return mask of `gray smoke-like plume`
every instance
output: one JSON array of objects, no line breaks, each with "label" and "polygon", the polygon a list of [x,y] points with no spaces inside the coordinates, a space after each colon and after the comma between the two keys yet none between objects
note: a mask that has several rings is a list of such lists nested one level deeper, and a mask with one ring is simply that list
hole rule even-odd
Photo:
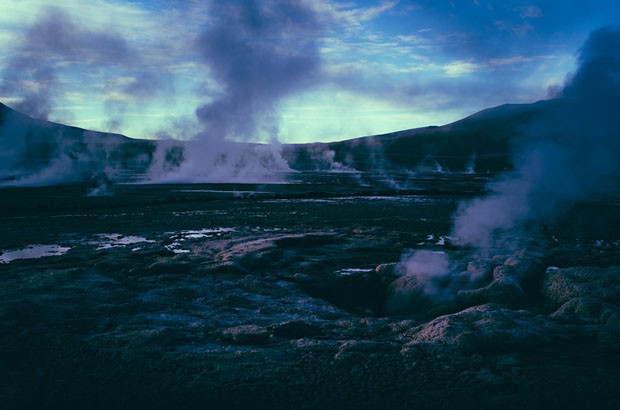
[{"label": "gray smoke-like plume", "polygon": [[[287,162],[281,157],[278,136],[277,105],[285,97],[314,84],[320,77],[319,41],[323,31],[323,24],[316,11],[302,1],[278,0],[261,1],[253,0],[236,0],[225,2],[212,2],[210,9],[211,20],[208,28],[197,37],[194,47],[209,69],[209,73],[221,89],[211,101],[197,108],[196,113],[202,129],[186,150],[182,161],[176,169],[165,171],[164,158],[170,157],[169,146],[162,146],[150,174],[154,179],[173,181],[253,181],[272,178],[280,171],[290,171]],[[230,140],[249,142],[262,140],[271,143],[266,146],[236,142]]]},{"label": "gray smoke-like plume", "polygon": [[142,173],[150,163],[149,152],[154,147],[146,142],[132,142],[127,138],[120,135],[95,132],[34,119],[0,104],[0,188],[14,186],[41,186],[74,183],[86,183],[86,187],[91,188],[89,194],[98,196],[110,193],[109,189],[115,180],[127,180],[127,169]]},{"label": "gray smoke-like plume", "polygon": [[462,204],[455,219],[453,234],[463,242],[487,249],[493,246],[498,234],[521,228],[524,223],[547,221],[557,217],[580,201],[617,189],[620,173],[620,67],[620,29],[604,28],[593,31],[579,52],[579,69],[568,81],[561,93],[558,108],[542,116],[525,130],[522,139],[514,144],[514,160],[515,170],[491,186],[492,193],[487,197]]},{"label": "gray smoke-like plume", "polygon": [[284,97],[313,83],[319,74],[320,62],[318,43],[322,28],[315,12],[300,1],[280,0],[262,1],[247,0],[214,3],[211,8],[213,24],[197,38],[195,47],[209,67],[214,79],[224,88],[223,93],[212,101],[199,107],[195,113],[204,125],[204,139],[219,139],[231,137],[250,141],[261,130],[267,131],[271,138],[276,137],[277,127],[274,111],[276,104]]},{"label": "gray smoke-like plume", "polygon": [[174,92],[169,75],[148,69],[139,53],[119,34],[82,27],[66,12],[58,8],[49,8],[42,16],[29,27],[16,45],[12,53],[13,57],[4,69],[0,83],[0,94],[19,99],[12,107],[35,118],[47,120],[52,110],[54,101],[62,91],[60,79],[65,71],[78,70],[83,81],[85,72],[95,76],[103,74],[102,68],[123,68],[123,76],[131,80],[127,83],[115,85],[112,76],[102,76],[102,81],[113,85],[106,85],[106,90],[124,96],[122,100],[108,98],[104,105],[109,118],[106,124],[109,130],[116,130],[122,122],[122,114],[128,101],[137,101],[143,103],[163,94],[170,95]]},{"label": "gray smoke-like plume", "polygon": [[[62,77],[68,74],[86,81],[84,74],[94,76],[109,84],[105,89],[113,94],[127,96],[120,101],[109,99],[104,104],[110,117],[108,121],[109,130],[122,122],[123,108],[130,100],[144,102],[163,92],[170,95],[173,87],[165,74],[153,73],[142,67],[140,56],[120,35],[83,27],[74,21],[68,13],[59,8],[50,8],[23,33],[12,52],[13,57],[4,68],[0,82],[0,94],[19,100],[12,107],[36,119],[47,120],[57,99],[62,92]],[[99,178],[112,181],[117,173],[109,159],[109,153],[116,150],[121,145],[118,136],[107,136],[103,141],[74,129],[63,130],[54,124],[33,121],[4,109],[4,118],[0,118],[0,147],[2,151],[0,169],[0,184],[19,185],[44,185],[74,182]],[[105,75],[102,66],[113,71],[117,68],[122,68],[125,81],[118,82],[113,75]],[[84,150],[76,139],[82,134]],[[80,76],[74,75],[77,69]]]},{"label": "gray smoke-like plume", "polygon": [[[513,141],[513,158],[514,170],[488,186],[491,192],[488,196],[461,203],[454,220],[452,240],[475,247],[483,256],[490,256],[489,252],[510,253],[517,246],[523,246],[530,224],[537,225],[556,220],[581,201],[586,201],[596,196],[616,192],[620,187],[620,58],[620,29],[604,28],[591,33],[579,53],[579,68],[567,81],[562,91],[532,123],[525,124],[518,141]],[[418,251],[403,257],[404,278],[400,281],[410,287],[414,284],[435,301],[448,300],[477,280],[474,274],[464,277],[453,269],[447,255]]]},{"label": "gray smoke-like plume", "polygon": [[68,15],[59,9],[52,8],[27,30],[14,52],[14,57],[5,68],[0,86],[0,92],[8,96],[21,98],[14,106],[17,110],[39,119],[47,119],[52,109],[52,103],[59,84],[58,75],[59,67],[67,62],[83,64],[93,67],[114,64],[129,64],[133,58],[133,53],[123,38],[112,34],[84,29],[75,24]]}]

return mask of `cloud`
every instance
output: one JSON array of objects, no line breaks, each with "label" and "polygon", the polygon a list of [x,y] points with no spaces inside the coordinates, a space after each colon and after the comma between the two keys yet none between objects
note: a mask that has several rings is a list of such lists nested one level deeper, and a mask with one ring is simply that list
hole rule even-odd
[{"label": "cloud", "polygon": [[[548,56],[537,56],[531,59],[518,56],[503,60],[428,61],[421,59],[412,59],[407,65],[396,62],[376,61],[369,56],[356,62],[336,64],[332,62],[325,70],[325,79],[329,84],[330,88],[358,94],[359,99],[370,98],[374,101],[388,102],[413,113],[432,116],[431,111],[437,119],[445,117],[445,112],[460,107],[467,106],[466,113],[461,111],[451,119],[456,120],[463,116],[488,107],[509,102],[529,102],[546,97],[546,88],[536,81],[526,84],[516,81],[522,70],[530,70],[539,77],[549,74],[533,70],[541,60],[548,61]],[[432,124],[441,125],[435,121],[420,126]]]},{"label": "cloud", "polygon": [[385,0],[370,6],[361,6],[354,2],[343,3],[326,0],[320,0],[318,1],[306,2],[317,14],[321,18],[326,22],[332,22],[347,30],[359,30],[365,27],[369,23],[385,14],[387,12],[394,9],[400,4],[400,0]]},{"label": "cloud", "polygon": [[[547,0],[534,3],[512,2],[489,8],[489,2],[481,1],[479,7],[472,2],[443,2],[420,0],[415,2],[379,1],[298,0],[293,2],[275,1],[257,2],[259,11],[280,3],[284,11],[299,8],[310,11],[319,29],[317,43],[320,68],[307,84],[282,95],[284,99],[316,88],[314,79],[329,76],[341,65],[368,64],[360,78],[343,79],[341,90],[357,93],[359,99],[390,101],[399,104],[399,108],[427,114],[424,93],[429,101],[463,101],[458,115],[465,115],[478,108],[504,102],[525,102],[544,97],[547,86],[560,82],[570,67],[563,57],[583,41],[585,28],[594,21],[609,19],[620,11],[620,3],[591,4],[586,2],[560,3]],[[220,97],[225,90],[224,82],[216,78],[203,53],[192,45],[198,35],[216,25],[225,11],[251,2],[198,1],[132,2],[109,0],[62,0],[62,10],[80,30],[124,39],[127,48],[140,56],[140,62],[132,65],[121,56],[122,65],[96,64],[71,60],[66,47],[48,71],[24,73],[23,89],[44,96],[46,90],[54,89],[47,105],[29,108],[57,120],[67,120],[69,113],[65,110],[56,110],[57,105],[77,104],[66,95],[79,88],[87,96],[79,104],[88,108],[90,118],[106,118],[107,123],[118,123],[127,135],[150,137],[155,125],[128,121],[129,116],[144,112],[146,105],[179,117],[191,114],[196,108],[196,89],[203,89],[199,93],[203,106]],[[45,16],[44,6],[51,4],[48,0],[25,0],[5,4],[0,15],[0,66],[5,67],[16,57],[15,48],[23,39],[25,31]],[[263,136],[282,120],[281,104],[277,102],[259,116],[268,121],[254,124]],[[287,125],[287,138],[304,131],[309,122],[296,118],[298,128]],[[1,92],[0,98],[14,106],[18,99],[13,93]],[[460,92],[475,89],[475,84],[483,90],[476,99]],[[329,86],[321,89],[339,92],[335,78],[328,78]],[[497,93],[487,92],[486,81],[500,87]],[[445,74],[457,76],[465,85],[456,84]],[[136,81],[117,83],[113,79],[133,77]],[[82,113],[74,112],[71,120],[84,121]],[[498,30],[495,21],[502,21],[504,30]],[[402,98],[413,91],[417,99]],[[543,77],[542,86],[534,81],[537,76]],[[360,129],[352,129],[350,135],[359,135]],[[70,47],[80,51],[80,41]],[[524,58],[519,62],[510,59],[516,56]],[[448,96],[450,88],[454,88],[454,97]],[[105,112],[110,105],[120,108]],[[453,62],[469,62],[470,67]],[[384,92],[375,84],[385,84]],[[334,112],[342,109],[334,103]],[[434,113],[443,119],[443,112]],[[162,128],[170,128],[160,122]]]},{"label": "cloud", "polygon": [[508,57],[502,58],[493,58],[488,60],[487,62],[489,66],[497,66],[514,65],[518,65],[526,63],[530,63],[541,58],[548,58],[545,56],[533,56],[527,57],[520,55]]},{"label": "cloud", "polygon": [[[573,50],[581,43],[593,24],[610,24],[620,11],[620,2],[602,2],[595,3],[582,1],[566,3],[549,0],[538,1],[533,3],[513,1],[499,4],[495,2],[452,2],[454,3],[425,0],[419,0],[415,3],[420,7],[416,12],[417,19],[409,19],[403,26],[414,32],[423,28],[432,30],[430,36],[439,51],[448,55],[453,59],[479,59],[505,58],[511,55],[539,55],[562,54],[569,50]],[[404,35],[409,33],[398,33]]]},{"label": "cloud", "polygon": [[478,70],[479,66],[475,63],[471,61],[455,61],[445,65],[442,67],[445,73],[449,77],[458,77],[466,75]]},{"label": "cloud", "polygon": [[[380,99],[407,107],[414,112],[427,112],[430,107],[443,110],[461,106],[460,116],[467,115],[475,110],[508,102],[531,102],[545,97],[548,86],[561,80],[569,68],[564,57],[567,53],[559,53],[557,49],[545,49],[548,42],[539,37],[539,27],[523,19],[520,14],[535,15],[535,10],[518,10],[513,6],[498,7],[495,11],[477,7],[473,4],[455,3],[454,7],[448,7],[445,3],[418,1],[415,16],[407,16],[406,25],[403,17],[394,18],[406,9],[403,3],[394,5],[390,18],[397,23],[391,27],[390,34],[377,29],[376,24],[364,23],[364,36],[352,35],[345,28],[340,38],[330,35],[321,50],[325,58],[326,78],[334,87],[359,94],[360,98]],[[494,24],[500,18],[502,31]],[[532,41],[531,34],[542,41]],[[535,77],[543,78],[542,82],[536,82]]]},{"label": "cloud", "polygon": [[[1,77],[0,96],[4,101],[37,117],[77,123],[87,121],[81,113],[58,109],[59,106],[79,105],[89,112],[88,124],[93,128],[114,124],[131,125],[132,131],[141,127],[140,123],[128,123],[125,117],[142,112],[150,105],[166,106],[165,110],[170,113],[183,108],[192,97],[186,97],[178,108],[174,108],[177,84],[182,84],[195,76],[197,64],[192,59],[192,52],[187,45],[204,18],[204,5],[189,1],[177,4],[175,8],[156,9],[142,4],[101,0],[86,2],[75,0],[64,0],[61,7],[50,8],[47,0],[25,0],[7,5],[0,14],[0,39],[5,39],[0,57]],[[78,101],[75,97],[77,89],[87,96]],[[190,32],[176,29],[180,21]]]},{"label": "cloud", "polygon": [[363,8],[363,7],[340,11],[340,16],[346,20],[351,26],[360,26],[364,23],[377,18],[387,11],[393,9],[401,0],[395,0],[393,1],[383,1],[375,6]]},{"label": "cloud", "polygon": [[508,21],[502,20],[498,20],[493,23],[497,29],[501,31],[508,31],[513,33],[519,36],[524,36],[534,29],[534,26],[527,22],[520,23],[516,24]]},{"label": "cloud", "polygon": [[540,7],[534,6],[523,6],[516,9],[519,11],[519,16],[524,19],[537,18],[544,16],[544,12],[543,11]]},{"label": "cloud", "polygon": [[44,16],[26,31],[24,38],[24,49],[20,50],[20,54],[34,55],[34,54],[49,58],[56,58],[61,57],[66,60],[77,61],[82,61],[88,64],[108,64],[112,63],[125,64],[132,59],[133,52],[128,46],[124,38],[119,35],[111,34],[101,31],[96,31],[84,29],[76,25],[67,14],[58,9],[50,8]]}]

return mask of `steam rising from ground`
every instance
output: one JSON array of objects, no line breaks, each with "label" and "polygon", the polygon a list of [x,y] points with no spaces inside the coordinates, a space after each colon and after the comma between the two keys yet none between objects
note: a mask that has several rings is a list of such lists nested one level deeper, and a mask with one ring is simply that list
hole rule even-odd
[{"label": "steam rising from ground", "polygon": [[[187,47],[192,49],[205,65],[205,84],[218,83],[204,92],[205,103],[197,108],[196,115],[202,128],[193,132],[193,141],[185,145],[168,142],[159,143],[149,174],[150,179],[158,181],[216,182],[271,180],[290,168],[280,154],[276,108],[281,99],[315,83],[320,76],[319,42],[322,36],[324,21],[308,3],[301,1],[272,0],[266,1],[237,0],[226,2],[211,3],[207,28]],[[18,110],[36,118],[47,120],[52,112],[55,97],[63,92],[58,79],[69,70],[78,70],[104,83],[109,95],[103,104],[109,117],[106,122],[108,129],[113,130],[123,122],[124,106],[130,102],[145,102],[161,93],[173,93],[171,82],[160,72],[150,72],[142,67],[140,54],[120,35],[80,26],[68,13],[58,8],[50,8],[28,28],[15,47],[12,59],[3,71],[0,92],[18,100],[13,106]],[[7,171],[16,164],[3,164],[13,183],[59,183],[80,180],[84,174],[74,175],[76,158],[61,146],[52,149],[54,156],[44,169],[26,172],[26,179]],[[103,65],[117,69],[125,81],[119,82],[112,78],[101,78],[97,68]],[[10,146],[21,134],[4,130],[9,137],[3,144]],[[11,148],[13,162],[28,161]],[[270,145],[243,144],[232,141],[254,142],[263,141]]]},{"label": "steam rising from ground", "polygon": [[119,135],[93,132],[32,119],[22,114],[0,105],[0,186],[39,186],[86,182],[92,187],[88,195],[97,196],[108,195],[111,183],[125,170],[145,167],[149,160],[148,155],[133,153],[125,148],[129,140]]},{"label": "steam rising from ground", "polygon": [[[140,55],[119,34],[84,27],[74,20],[71,15],[59,8],[50,8],[22,34],[12,51],[12,58],[3,70],[0,85],[0,93],[16,99],[13,107],[19,111],[37,119],[47,120],[51,114],[55,98],[65,92],[60,85],[60,78],[78,70],[81,81],[105,82],[109,92],[104,103],[106,107],[117,107],[116,112],[108,111],[108,124],[113,128],[122,121],[122,107],[130,101],[144,102],[162,90],[169,91],[160,75],[151,74],[140,65]],[[95,195],[106,195],[108,182],[114,179],[120,168],[122,160],[117,154],[115,159],[110,158],[125,141],[118,135],[91,133],[87,131],[41,122],[34,122],[19,114],[8,111],[0,112],[0,185],[46,185],[94,180],[97,185],[91,193]],[[112,79],[102,75],[101,66],[113,69],[122,68],[123,82],[116,85]]]},{"label": "steam rising from ground", "polygon": [[[101,78],[99,67],[120,67],[124,69],[123,74],[129,81],[122,85],[109,89],[125,99],[137,99],[143,102],[159,90],[164,89],[162,79],[144,70],[140,65],[140,55],[136,50],[132,49],[123,37],[118,34],[83,27],[76,23],[69,14],[58,8],[49,8],[40,19],[34,22],[21,37],[12,53],[13,57],[5,68],[0,86],[0,93],[20,99],[12,106],[19,111],[36,118],[47,120],[51,112],[55,96],[63,91],[59,86],[59,77],[69,71],[79,70],[83,81],[106,81],[110,79]],[[109,97],[106,106],[123,103]],[[121,121],[119,116],[108,119],[109,124]]]},{"label": "steam rising from ground", "polygon": [[[197,108],[196,115],[204,129],[195,137],[197,141],[185,151],[183,160],[173,173],[164,173],[163,178],[217,181],[255,179],[273,175],[273,171],[291,171],[280,155],[278,140],[278,123],[275,110],[282,98],[311,85],[318,79],[320,69],[319,44],[322,28],[315,11],[301,1],[274,0],[268,1],[236,0],[213,3],[210,9],[211,20],[208,28],[197,37],[194,47],[221,89],[213,99]],[[266,141],[272,144],[265,146],[235,144],[231,139],[239,141]],[[159,160],[151,172],[152,176],[163,175]],[[160,157],[167,155],[164,147]]]},{"label": "steam rising from ground", "polygon": [[437,297],[443,297],[443,291],[438,288],[438,283],[447,277],[451,272],[450,260],[446,254],[442,252],[434,252],[426,250],[422,250],[413,253],[407,258],[405,266],[407,274],[415,276],[416,282],[423,290],[427,294]]},{"label": "steam rising from ground", "polygon": [[130,50],[122,38],[107,34],[83,29],[74,24],[66,14],[57,9],[49,9],[45,15],[28,29],[17,46],[13,58],[5,69],[0,87],[0,92],[10,95],[17,95],[21,100],[14,105],[16,109],[36,118],[47,119],[51,111],[53,96],[58,90],[58,69],[61,62],[66,60],[83,61],[89,65],[107,64],[111,61],[125,62],[129,57]]},{"label": "steam rising from ground", "polygon": [[[569,78],[560,94],[557,106],[542,115],[525,128],[519,140],[513,142],[513,158],[514,170],[487,187],[491,192],[488,196],[461,203],[456,215],[452,235],[462,244],[472,245],[484,255],[507,246],[521,246],[527,236],[526,225],[553,221],[580,201],[586,201],[594,196],[617,191],[620,179],[620,28],[603,28],[591,33],[579,53],[579,69]],[[419,283],[438,282],[448,273],[450,263],[423,250],[404,258],[406,274],[416,279]],[[424,284],[427,294],[431,295],[436,291]]]},{"label": "steam rising from ground", "polygon": [[540,222],[556,218],[576,203],[596,195],[617,189],[620,172],[620,107],[620,29],[604,28],[592,33],[580,51],[579,58],[580,67],[568,81],[561,94],[565,101],[551,115],[541,118],[525,130],[522,140],[515,142],[514,159],[515,171],[505,176],[502,181],[491,185],[492,194],[487,197],[462,204],[457,215],[454,226],[454,235],[463,242],[487,249],[492,246],[495,235],[518,228],[525,222]]},{"label": "steam rising from ground", "polygon": [[302,3],[285,0],[260,1],[250,0],[232,1],[211,6],[212,25],[197,38],[195,48],[208,66],[213,77],[224,90],[214,100],[199,107],[196,113],[204,128],[201,139],[218,141],[230,137],[249,140],[265,132],[270,139],[277,136],[277,124],[274,108],[283,97],[310,85],[317,79],[320,63],[318,48],[318,39],[321,29],[314,11]]},{"label": "steam rising from ground", "polygon": [[249,183],[272,182],[277,182],[281,180],[284,172],[290,171],[288,163],[281,157],[278,144],[261,145],[257,144],[245,144],[223,140],[216,144],[212,142],[198,141],[189,141],[182,145],[174,141],[164,141],[159,143],[149,171],[149,178],[153,181],[169,183],[179,182],[212,182],[216,183],[237,182]]}]

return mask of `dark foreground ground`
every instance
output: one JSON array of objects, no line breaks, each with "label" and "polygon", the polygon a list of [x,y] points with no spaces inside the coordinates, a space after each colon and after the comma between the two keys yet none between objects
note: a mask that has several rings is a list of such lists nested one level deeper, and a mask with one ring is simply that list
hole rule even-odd
[{"label": "dark foreground ground", "polygon": [[[0,404],[1,409],[40,408],[147,409],[170,408],[234,409],[247,408],[470,409],[499,408],[620,408],[620,265],[619,202],[611,197],[582,205],[559,223],[530,227],[530,236],[517,247],[501,249],[483,257],[471,250],[453,246],[447,238],[457,202],[482,193],[483,176],[447,176],[366,184],[356,175],[317,175],[297,185],[219,185],[117,186],[112,196],[86,197],[87,187],[1,189],[0,194],[0,365]],[[454,274],[433,284],[435,296],[397,263],[413,248],[448,254]],[[42,249],[60,254],[36,259],[19,259]],[[52,250],[31,245],[58,245]]]}]

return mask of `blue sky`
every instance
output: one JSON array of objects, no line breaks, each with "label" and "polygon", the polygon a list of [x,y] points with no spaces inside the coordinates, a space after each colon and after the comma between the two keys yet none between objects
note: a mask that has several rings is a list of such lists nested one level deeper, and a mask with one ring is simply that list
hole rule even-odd
[{"label": "blue sky", "polygon": [[619,1],[493,1],[489,0],[435,1],[266,0],[202,1],[40,0],[0,1],[0,101],[40,117],[91,129],[119,132],[137,138],[189,138],[200,133],[220,133],[228,139],[293,142],[328,141],[451,122],[478,110],[505,103],[526,103],[550,97],[576,67],[575,56],[591,30],[617,22],[620,17]]}]

